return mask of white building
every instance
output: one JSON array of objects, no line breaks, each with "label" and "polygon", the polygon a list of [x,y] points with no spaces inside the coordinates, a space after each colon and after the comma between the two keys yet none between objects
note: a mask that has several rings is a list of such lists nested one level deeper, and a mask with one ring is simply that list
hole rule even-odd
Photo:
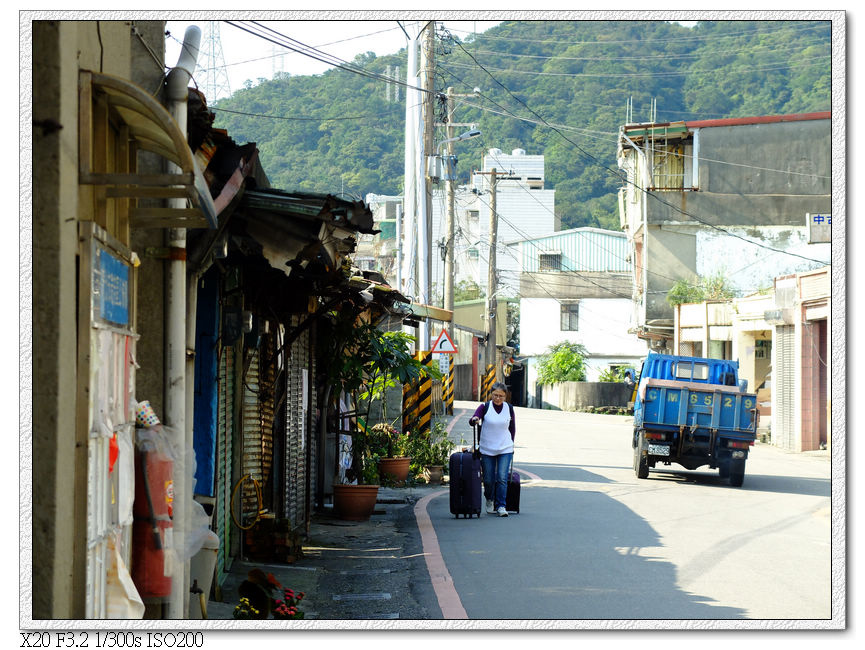
[{"label": "white building", "polygon": [[[506,243],[551,234],[560,228],[560,222],[555,213],[555,190],[544,189],[544,155],[527,155],[523,149],[516,149],[510,154],[505,154],[499,149],[491,149],[484,157],[482,171],[473,173],[471,185],[455,188],[455,225],[454,248],[455,284],[465,281],[475,282],[486,291],[488,276],[490,218],[491,209],[490,171],[496,169],[496,211],[498,215],[496,256],[497,284],[503,295],[515,296],[519,289],[520,264]],[[441,300],[443,285],[443,247],[447,236],[446,229],[447,203],[443,184],[433,189],[432,232],[431,240],[433,248],[431,278],[433,299]]]},{"label": "white building", "polygon": [[630,332],[634,328],[631,277],[632,271],[627,236],[623,233],[593,228],[577,228],[510,244],[508,248],[521,267],[519,290],[520,296],[520,357],[528,357],[526,382],[530,405],[536,389],[538,357],[546,352],[551,345],[564,341],[582,344],[588,351],[587,364],[587,381],[598,381],[602,371],[623,366],[638,366],[648,351],[646,343]]}]

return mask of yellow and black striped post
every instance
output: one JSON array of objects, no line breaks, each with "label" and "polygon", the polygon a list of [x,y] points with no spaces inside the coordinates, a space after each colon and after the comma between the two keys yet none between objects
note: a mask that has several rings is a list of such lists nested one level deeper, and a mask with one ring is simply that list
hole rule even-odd
[{"label": "yellow and black striped post", "polygon": [[449,354],[449,365],[447,374],[442,377],[442,398],[444,405],[444,410],[447,415],[453,415],[454,391],[454,356]]},{"label": "yellow and black striped post", "polygon": [[[431,430],[432,379],[431,375],[426,375],[416,383],[407,384],[403,385],[403,431],[414,431],[422,433],[427,433]],[[429,351],[415,354],[415,358],[427,366],[431,365],[432,355]]]},{"label": "yellow and black striped post", "polygon": [[491,364],[487,366],[482,383],[482,391],[483,401],[489,401],[492,389],[492,385],[495,383],[496,377],[495,366]]},{"label": "yellow and black striped post", "polygon": [[407,432],[416,428],[416,413],[417,391],[417,386],[411,383],[407,383],[403,385],[403,399],[402,422],[402,431]]}]

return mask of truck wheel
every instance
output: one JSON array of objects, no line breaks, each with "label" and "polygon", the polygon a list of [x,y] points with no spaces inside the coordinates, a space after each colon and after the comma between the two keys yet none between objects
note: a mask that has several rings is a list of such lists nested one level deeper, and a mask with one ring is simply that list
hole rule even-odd
[{"label": "truck wheel", "polygon": [[718,467],[719,473],[720,478],[725,479],[730,476],[730,461],[725,461],[720,463]]},{"label": "truck wheel", "polygon": [[637,478],[644,479],[648,477],[649,471],[647,456],[642,455],[642,451],[644,444],[644,434],[640,433],[637,444],[634,450],[634,467]]},{"label": "truck wheel", "polygon": [[745,469],[745,459],[736,459],[730,461],[729,472],[730,486],[739,487],[743,484]]}]

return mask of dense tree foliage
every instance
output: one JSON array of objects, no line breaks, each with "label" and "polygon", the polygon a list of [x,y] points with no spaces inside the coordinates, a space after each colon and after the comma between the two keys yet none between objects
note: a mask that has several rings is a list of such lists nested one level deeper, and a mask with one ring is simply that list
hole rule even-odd
[{"label": "dense tree foliage", "polygon": [[585,359],[588,355],[587,349],[581,344],[564,341],[549,346],[547,352],[539,357],[537,383],[547,385],[569,381],[586,381],[586,370]]},{"label": "dense tree foliage", "polygon": [[[546,157],[546,188],[556,188],[556,208],[564,228],[591,226],[619,229],[615,194],[622,183],[616,164],[616,135],[623,122],[661,122],[824,111],[831,109],[831,25],[826,21],[703,21],[690,28],[663,21],[507,21],[480,35],[439,33],[436,61],[436,90],[443,93],[449,85],[458,94],[481,88],[479,96],[458,99],[455,121],[477,123],[484,136],[458,144],[459,171],[465,181],[471,168],[479,166],[485,150],[494,147],[507,151],[518,147]],[[361,198],[368,193],[394,195],[402,192],[404,155],[404,88],[399,88],[400,102],[394,102],[382,80],[334,68],[324,74],[259,80],[216,104],[216,127],[225,128],[236,141],[257,142],[265,169],[273,185],[283,189],[345,194]],[[350,66],[381,76],[393,65],[405,71],[405,50],[389,56],[359,55]],[[439,121],[444,117],[444,104],[438,103]],[[446,137],[440,127],[436,140]]]}]

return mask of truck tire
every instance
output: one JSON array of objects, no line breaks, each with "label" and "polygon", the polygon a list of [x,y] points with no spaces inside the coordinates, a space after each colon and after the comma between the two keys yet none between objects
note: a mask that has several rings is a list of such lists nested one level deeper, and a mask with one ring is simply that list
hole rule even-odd
[{"label": "truck tire", "polygon": [[722,461],[718,467],[720,479],[727,479],[730,475],[730,460],[726,461]]},{"label": "truck tire", "polygon": [[729,477],[731,486],[739,487],[743,484],[745,469],[745,459],[734,459],[730,461]]},{"label": "truck tire", "polygon": [[634,450],[634,467],[637,478],[642,479],[646,479],[649,473],[648,458],[642,454],[645,439],[644,434],[641,432],[639,436],[637,444]]}]

